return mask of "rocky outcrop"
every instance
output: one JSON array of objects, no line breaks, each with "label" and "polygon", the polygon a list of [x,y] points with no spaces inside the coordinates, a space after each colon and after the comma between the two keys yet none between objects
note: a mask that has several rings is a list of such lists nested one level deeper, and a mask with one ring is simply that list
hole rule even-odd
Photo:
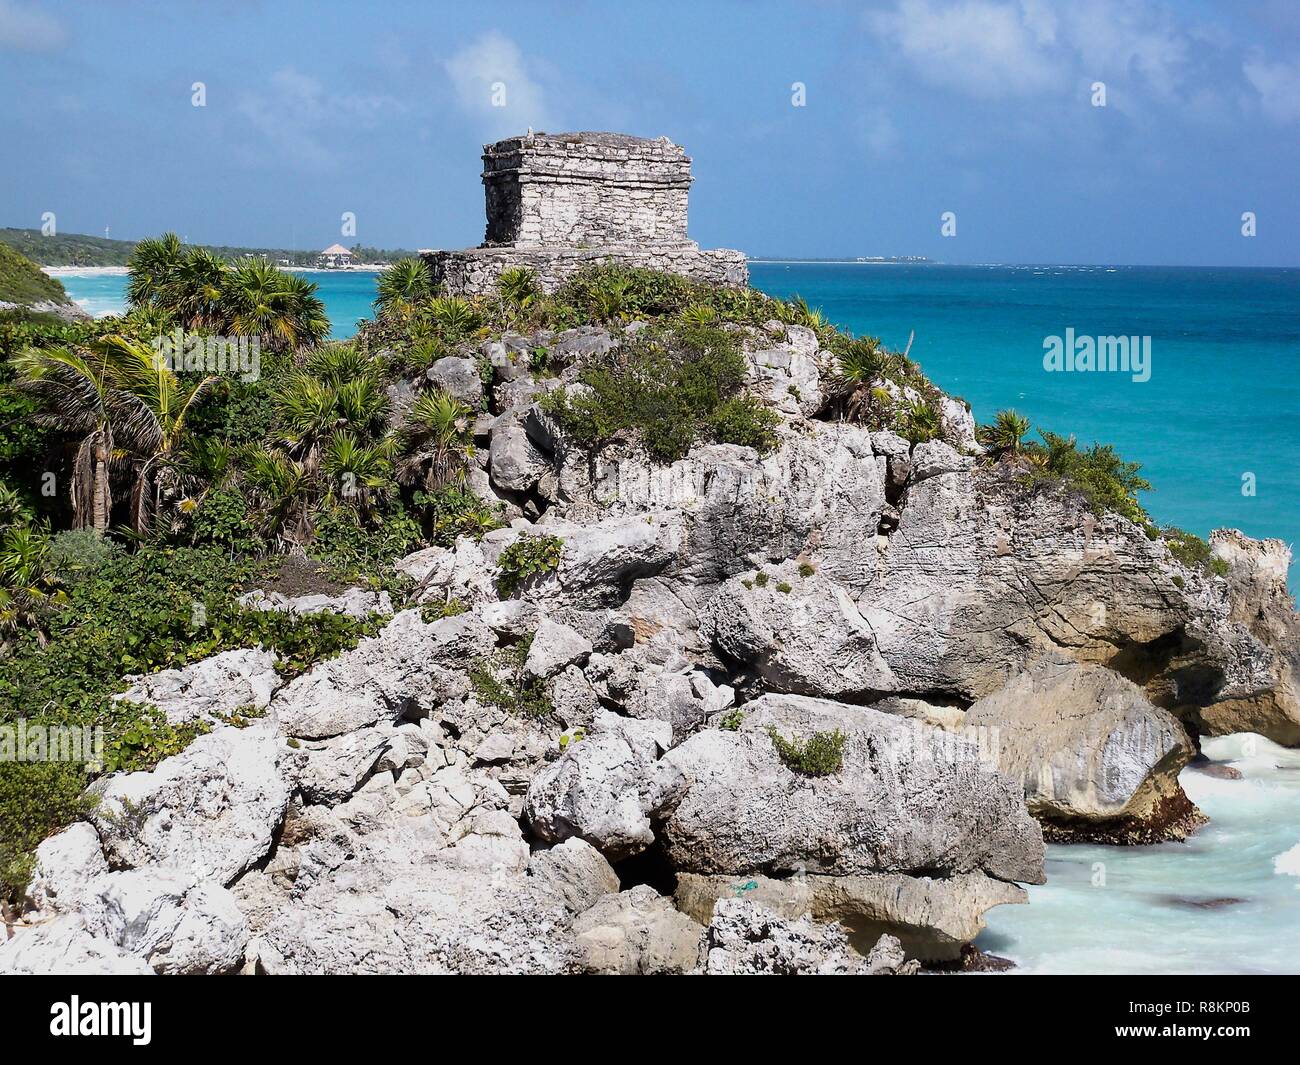
[{"label": "rocky outcrop", "polygon": [[396,723],[406,716],[416,716],[444,699],[466,692],[465,664],[496,649],[496,640],[490,629],[473,614],[448,617],[431,624],[423,623],[418,610],[407,610],[396,616],[378,635],[363,639],[354,650],[344,653],[289,683],[277,694],[272,706],[286,735],[309,739],[325,739],[379,723]]},{"label": "rocky outcrop", "polygon": [[650,886],[642,885],[625,892],[605,896],[574,920],[574,932],[586,972],[608,975],[664,975],[690,972],[700,963],[701,929],[697,923],[675,909],[670,900],[659,895]]},{"label": "rocky outcrop", "polygon": [[[0,954],[0,971],[327,973],[902,972],[965,958],[991,906],[1026,902],[1023,886],[1044,880],[1044,837],[1133,842],[1172,837],[1192,823],[1176,778],[1191,748],[1183,725],[1202,733],[1248,728],[1299,744],[1296,618],[1284,583],[1290,555],[1280,543],[1216,533],[1213,566],[1188,568],[1142,528],[1051,487],[1026,488],[1014,463],[984,459],[964,404],[938,397],[939,438],[915,444],[893,431],[826,419],[834,358],[811,328],[775,323],[732,326],[747,362],[748,387],[781,415],[772,451],[709,443],[659,466],[626,433],[592,454],[568,440],[539,398],[612,353],[645,323],[476,339],[441,358],[402,393],[439,386],[473,407],[475,449],[464,484],[503,514],[505,526],[397,560],[416,604],[449,611],[398,610],[376,634],[286,683],[265,650],[238,650],[130,682],[122,697],[159,706],[170,720],[212,730],[150,771],[106,777],[93,819],[44,842],[37,853],[25,920]],[[526,537],[559,540],[558,565],[502,596],[503,553]],[[248,606],[372,615],[390,609],[382,596],[356,589],[325,601],[253,597]],[[838,757],[803,765],[788,746],[837,733]]]},{"label": "rocky outcrop", "polygon": [[910,975],[918,970],[916,961],[906,961],[897,941],[885,935],[865,957],[850,950],[844,931],[836,923],[816,924],[806,917],[791,920],[774,914],[747,899],[724,899],[718,902],[705,934],[704,947],[706,955],[701,971],[708,975]]},{"label": "rocky outcrop", "polygon": [[[887,872],[948,876],[977,871],[1008,881],[1043,883],[1043,844],[1040,829],[1027,814],[1019,786],[980,762],[977,748],[962,739],[865,708],[795,696],[766,695],[744,706],[744,718],[737,731],[705,729],[668,753],[664,760],[679,771],[687,784],[685,796],[664,820],[664,847],[675,869],[712,874],[820,872],[840,876]],[[837,730],[845,737],[842,769],[823,777],[803,777],[784,765],[769,734],[771,728],[787,740]]]},{"label": "rocky outcrop", "polygon": [[123,679],[130,686],[115,698],[141,704],[154,705],[173,724],[214,723],[238,713],[261,712],[268,706],[273,695],[284,683],[275,667],[276,655],[259,647],[227,651],[177,669],[163,670],[146,676],[130,675]]},{"label": "rocky outcrop", "polygon": [[681,873],[674,898],[679,909],[701,922],[707,922],[718,900],[742,897],[781,917],[792,919],[809,916],[818,921],[839,923],[858,952],[867,953],[881,936],[891,936],[908,957],[926,962],[941,962],[959,959],[963,946],[973,941],[984,928],[983,914],[996,905],[1028,903],[1028,896],[1024,888],[974,872],[943,878],[897,874],[846,876],[799,874],[779,879],[755,873],[730,876]]},{"label": "rocky outcrop", "polygon": [[101,800],[91,817],[112,867],[129,869],[156,864],[188,872],[198,879],[227,885],[267,854],[286,810],[292,789],[288,776],[288,748],[277,735],[273,718],[244,728],[222,727],[196,740],[181,754],[163,761],[153,770],[109,777],[95,786]]},{"label": "rocky outcrop", "polygon": [[268,592],[258,589],[241,596],[237,602],[249,609],[282,612],[302,616],[320,613],[332,613],[356,619],[364,619],[376,615],[390,615],[394,612],[391,599],[387,591],[375,591],[359,588],[353,588],[334,596],[321,594],[289,596],[276,592]]},{"label": "rocky outcrop", "polygon": [[630,720],[605,712],[594,721],[592,734],[569,745],[562,757],[535,777],[528,789],[524,812],[535,834],[544,841],[558,842],[575,836],[585,840],[613,861],[644,851],[655,839],[651,822],[680,797],[684,780],[675,762],[658,760],[671,743],[671,726],[664,722]]},{"label": "rocky outcrop", "polygon": [[1152,705],[1136,685],[1106,668],[1058,659],[1046,661],[1013,679],[1000,691],[973,704],[966,714],[963,730],[987,730],[1000,772],[1022,783],[1030,811],[1043,822],[1048,839],[1142,842],[1182,838],[1203,821],[1178,784],[1178,774],[1192,756],[1192,746],[1181,724],[1169,713]]}]

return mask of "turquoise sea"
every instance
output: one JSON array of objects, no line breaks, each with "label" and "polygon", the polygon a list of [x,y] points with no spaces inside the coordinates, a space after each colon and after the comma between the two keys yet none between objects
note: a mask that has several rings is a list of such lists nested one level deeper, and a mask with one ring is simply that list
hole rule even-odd
[{"label": "turquoise sea", "polygon": [[[1236,526],[1251,535],[1300,540],[1300,270],[754,263],[752,284],[775,296],[801,295],[836,323],[902,349],[914,333],[911,353],[942,389],[966,397],[980,421],[1011,405],[1043,427],[1115,444],[1124,457],[1141,463],[1157,490],[1144,500],[1155,518],[1204,535],[1218,526]],[[1206,753],[1238,767],[1244,779],[1222,780],[1185,770],[1183,786],[1212,822],[1186,843],[1134,848],[1049,846],[1048,884],[1030,889],[1030,904],[993,909],[979,946],[1015,960],[1021,972],[1300,972],[1300,752],[1284,750],[1256,737],[1210,740]],[[1150,336],[1151,379],[1136,383],[1130,374],[1044,371],[1044,339],[1072,328],[1076,336]],[[318,285],[338,338],[354,335],[356,320],[369,314],[375,275],[356,272],[308,273]],[[121,310],[126,279],[119,275],[63,276],[68,292],[94,314]],[[1245,474],[1253,474],[1255,495],[1242,494]]]}]

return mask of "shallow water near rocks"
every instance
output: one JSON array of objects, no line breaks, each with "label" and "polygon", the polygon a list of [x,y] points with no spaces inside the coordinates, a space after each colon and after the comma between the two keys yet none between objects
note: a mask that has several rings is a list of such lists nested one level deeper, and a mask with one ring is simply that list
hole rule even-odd
[{"label": "shallow water near rocks", "polygon": [[1015,960],[1018,973],[1196,974],[1201,973],[1300,973],[1300,751],[1282,748],[1257,736],[1240,735],[1206,740],[1202,749],[1211,760],[1229,763],[1244,775],[1240,780],[1218,779],[1188,768],[1180,778],[1186,793],[1212,820],[1186,842],[1143,847],[1053,845],[1048,847],[1047,885],[1029,888],[1030,905],[998,907],[988,913],[987,929],[975,942],[982,950]]}]

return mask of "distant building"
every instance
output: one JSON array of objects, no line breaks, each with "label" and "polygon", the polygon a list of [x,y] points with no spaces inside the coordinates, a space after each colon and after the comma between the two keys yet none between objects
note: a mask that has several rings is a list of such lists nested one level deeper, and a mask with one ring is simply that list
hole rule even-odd
[{"label": "distant building", "polygon": [[353,265],[354,255],[350,250],[337,243],[325,249],[317,256],[316,267],[332,269]]}]

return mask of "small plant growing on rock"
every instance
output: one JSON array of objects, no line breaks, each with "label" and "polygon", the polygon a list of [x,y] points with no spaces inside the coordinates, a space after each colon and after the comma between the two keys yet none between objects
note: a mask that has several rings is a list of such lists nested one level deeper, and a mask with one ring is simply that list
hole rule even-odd
[{"label": "small plant growing on rock", "polygon": [[438,603],[426,603],[421,608],[421,618],[427,625],[438,621],[465,613],[467,608],[463,601],[457,598],[452,598],[444,602]]},{"label": "small plant growing on rock", "polygon": [[733,709],[724,715],[721,719],[719,726],[721,729],[734,732],[739,730],[744,719],[744,712],[739,709]]},{"label": "small plant growing on rock", "polygon": [[533,638],[532,633],[512,646],[499,651],[491,656],[477,659],[469,673],[471,685],[479,701],[525,717],[540,718],[550,715],[554,709],[545,682],[525,674],[524,666]]},{"label": "small plant growing on rock", "polygon": [[523,536],[503,550],[498,560],[499,573],[497,579],[498,588],[503,596],[508,596],[537,579],[555,571],[559,566],[564,541],[554,536],[533,537]]},{"label": "small plant growing on rock", "polygon": [[1206,541],[1191,533],[1173,526],[1168,526],[1160,531],[1172,556],[1181,563],[1191,569],[1199,569],[1207,573],[1224,577],[1229,571],[1228,563],[1223,559],[1213,556]]},{"label": "small plant growing on rock", "polygon": [[814,575],[816,571],[814,566],[810,563],[805,561],[800,563],[798,569],[799,575],[804,578],[808,578]]},{"label": "small plant growing on rock", "polygon": [[829,732],[822,731],[814,732],[807,741],[787,740],[773,727],[769,726],[767,731],[781,760],[786,767],[801,775],[813,777],[827,776],[837,772],[842,768],[844,746],[847,738],[839,729]]},{"label": "small plant growing on rock", "polygon": [[760,570],[755,574],[754,583],[761,588],[765,588],[769,582],[770,579],[764,570]]},{"label": "small plant growing on rock", "polygon": [[781,581],[776,586],[777,591],[783,594],[788,594],[792,591],[792,587],[787,581]]}]

